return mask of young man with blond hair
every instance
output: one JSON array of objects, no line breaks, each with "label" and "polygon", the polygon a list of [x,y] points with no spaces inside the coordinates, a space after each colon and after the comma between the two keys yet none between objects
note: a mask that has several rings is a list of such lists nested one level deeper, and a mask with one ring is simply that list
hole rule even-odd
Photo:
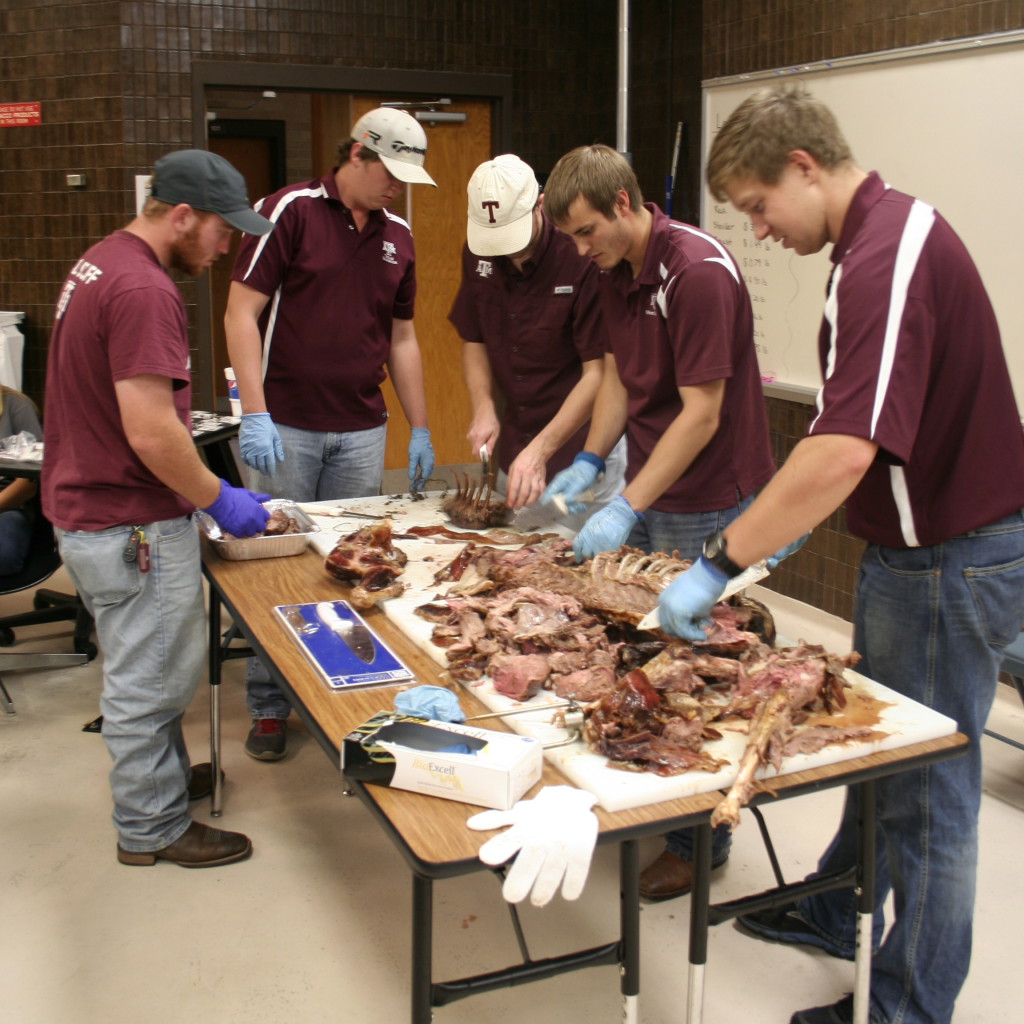
[{"label": "young man with blond hair", "polygon": [[[735,261],[719,241],[695,227],[672,220],[653,204],[644,204],[637,180],[625,157],[606,146],[596,145],[576,149],[559,159],[545,186],[545,209],[552,220],[598,268],[601,310],[609,338],[604,373],[583,452],[547,486],[546,501],[561,493],[568,501],[593,485],[608,453],[623,435],[627,436],[628,456],[625,488],[585,522],[573,543],[578,559],[627,544],[648,551],[678,552],[682,558],[697,558],[703,537],[733,520],[774,473],[766,415],[753,337],[751,300]],[[692,879],[691,831],[685,829],[668,835],[668,847],[641,875],[641,894],[656,901],[688,893]],[[716,830],[712,866],[723,864],[729,852],[728,831]]]},{"label": "young man with blond hair", "polygon": [[[750,509],[708,541],[703,558],[662,592],[661,627],[690,640],[702,639],[701,623],[731,576],[819,523],[845,502],[850,531],[867,542],[856,584],[853,640],[862,673],[953,719],[972,743],[963,756],[877,780],[878,861],[873,928],[876,947],[883,935],[883,906],[891,890],[895,901],[892,925],[872,960],[869,1018],[875,1024],[948,1024],[970,963],[981,784],[981,735],[995,691],[1003,647],[1019,633],[1024,616],[1024,439],[993,310],[975,265],[949,224],[927,203],[898,191],[856,165],[833,114],[799,84],[760,90],[742,103],[716,134],[707,163],[711,192],[750,217],[754,232],[804,256],[831,244],[832,267],[818,344],[824,381],[808,432]],[[755,913],[739,919],[749,930],[770,940],[816,946],[832,955],[853,959],[857,926],[853,888],[812,896],[780,910]],[[839,829],[817,866],[820,874],[851,867],[856,861],[857,799],[850,794]],[[845,1024],[853,1019],[851,996],[829,1005],[796,1012],[790,1024]]]}]

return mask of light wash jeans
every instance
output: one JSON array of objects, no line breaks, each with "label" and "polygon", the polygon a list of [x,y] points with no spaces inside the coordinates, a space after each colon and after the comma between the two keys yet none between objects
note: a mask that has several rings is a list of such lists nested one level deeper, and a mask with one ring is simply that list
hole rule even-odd
[{"label": "light wash jeans", "polygon": [[[1024,513],[1018,512],[989,526],[938,545],[907,549],[867,546],[857,580],[854,645],[863,656],[857,671],[951,718],[972,743],[965,755],[877,780],[877,882],[875,896],[874,944],[883,933],[883,905],[891,888],[894,896],[893,926],[871,963],[871,1014],[886,1024],[948,1024],[970,963],[978,845],[977,826],[981,792],[981,737],[994,695],[1003,647],[1018,635],[1024,620]],[[800,910],[824,936],[853,952],[855,941],[855,895],[852,889],[829,892],[800,901]],[[838,832],[818,864],[819,873],[850,867],[856,860],[856,798],[849,795]]]},{"label": "light wash jeans", "polygon": [[191,769],[181,727],[182,716],[195,692],[206,658],[205,623],[198,531],[190,516],[144,524],[145,538],[150,544],[150,570],[145,574],[122,557],[132,531],[128,525],[93,531],[55,531],[64,563],[77,590],[95,620],[98,641],[103,653],[102,734],[113,763],[110,779],[114,805],[113,818],[122,848],[136,853],[158,850],[176,841],[189,827],[187,787]]},{"label": "light wash jeans", "polygon": [[379,494],[382,480],[386,435],[386,424],[362,431],[344,432],[323,432],[306,430],[276,423],[285,452],[284,460],[276,464],[275,474],[270,477],[248,466],[249,487],[253,490],[301,502],[354,498]]},{"label": "light wash jeans", "polygon": [[0,575],[8,575],[19,572],[24,566],[30,551],[32,535],[32,520],[30,514],[24,509],[11,509],[0,512]]},{"label": "light wash jeans", "polygon": [[[273,477],[248,467],[250,489],[299,502],[336,500],[379,495],[381,486],[386,438],[386,425],[365,430],[344,433],[311,431],[276,423],[285,451],[285,459],[278,463]],[[286,695],[271,680],[266,669],[257,658],[250,658],[246,670],[246,697],[249,714],[254,719],[266,718],[285,719],[291,710]]]},{"label": "light wash jeans", "polygon": [[[644,513],[644,519],[635,525],[625,543],[648,552],[660,551],[670,554],[677,549],[680,558],[695,560],[700,556],[704,541],[713,531],[723,529],[751,504],[754,496],[749,495],[730,508],[700,513],[668,513],[650,509]],[[688,862],[693,859],[693,830],[687,828],[674,830],[665,835],[667,850]],[[731,846],[731,834],[728,826],[722,825],[712,831],[712,864],[718,866],[728,857]]]}]

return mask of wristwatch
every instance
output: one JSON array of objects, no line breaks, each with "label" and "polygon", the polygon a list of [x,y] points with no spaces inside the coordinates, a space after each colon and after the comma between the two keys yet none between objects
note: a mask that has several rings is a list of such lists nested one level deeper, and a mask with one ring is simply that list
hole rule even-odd
[{"label": "wristwatch", "polygon": [[702,551],[704,557],[714,565],[731,580],[745,570],[737,565],[728,557],[726,540],[722,532],[718,530],[709,535],[705,540]]}]

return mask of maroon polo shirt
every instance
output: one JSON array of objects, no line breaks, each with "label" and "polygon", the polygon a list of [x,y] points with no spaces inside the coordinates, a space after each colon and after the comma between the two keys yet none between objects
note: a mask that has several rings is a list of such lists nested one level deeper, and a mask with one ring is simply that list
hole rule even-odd
[{"label": "maroon polo shirt", "polygon": [[362,231],[357,230],[350,211],[341,202],[334,176],[335,169],[321,179],[286,187],[258,202],[255,208],[274,223],[274,230],[263,236],[243,235],[231,277],[270,297],[260,319],[266,369],[264,387],[268,410],[275,421],[303,429],[342,432],[378,427],[387,415],[380,388],[390,351],[393,320],[413,318],[415,290],[415,258],[411,233],[405,221],[386,210],[371,212]]},{"label": "maroon polo shirt", "polygon": [[833,268],[819,341],[824,383],[818,397],[818,413],[807,430],[812,434],[838,433],[863,437],[879,444],[878,458],[846,503],[850,531],[871,542],[900,547],[936,544],[1024,508],[1024,438],[992,306],[970,254],[947,222],[928,204],[888,187],[872,172],[857,190],[832,253]]},{"label": "maroon polo shirt", "polygon": [[43,513],[58,527],[68,530],[95,530],[117,525],[146,523],[183,515],[194,507],[162,483],[141,463],[125,438],[114,383],[143,374],[154,374],[171,379],[177,413],[184,424],[190,424],[190,363],[186,316],[180,293],[150,247],[136,235],[120,229],[90,248],[71,269],[58,301],[47,366],[44,424],[45,461],[42,476]]},{"label": "maroon polo shirt", "polygon": [[[551,421],[581,377],[581,362],[603,358],[607,342],[597,300],[597,267],[577,252],[575,243],[545,219],[536,251],[519,272],[508,257],[477,257],[464,245],[462,256],[462,281],[448,317],[464,341],[485,344],[494,380],[504,399],[498,460],[506,472],[517,455]],[[570,464],[585,442],[588,428],[586,424],[547,461],[548,477]]]},{"label": "maroon polo shirt", "polygon": [[643,267],[635,280],[626,260],[601,275],[601,299],[617,369],[628,396],[628,482],[636,476],[683,405],[677,388],[725,379],[719,429],[679,479],[651,504],[655,510],[673,513],[694,513],[729,508],[767,482],[774,472],[765,407],[753,339],[752,303],[735,262],[721,243],[695,227],[670,220],[659,208],[647,203],[653,219]]}]

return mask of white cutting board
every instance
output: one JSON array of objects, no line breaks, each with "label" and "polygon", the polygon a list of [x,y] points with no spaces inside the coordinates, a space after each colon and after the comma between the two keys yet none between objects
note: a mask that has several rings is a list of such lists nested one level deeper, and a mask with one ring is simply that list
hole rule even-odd
[{"label": "white cutting board", "polygon": [[[544,755],[576,785],[593,793],[604,810],[615,811],[731,787],[747,740],[745,734],[726,732],[722,739],[705,743],[704,751],[730,763],[713,773],[694,771],[671,777],[608,768],[606,758],[593,752],[582,742],[547,750]],[[829,745],[814,753],[791,756],[783,760],[781,774],[830,765],[878,751],[889,750],[952,734],[957,728],[955,722],[849,669],[846,674],[853,686],[852,697],[867,696],[883,703],[878,724],[872,727],[877,737]],[[448,588],[434,584],[433,575],[456,556],[465,541],[397,540],[395,543],[410,557],[402,578],[408,587],[401,597],[385,600],[379,607],[443,668],[447,665],[444,650],[430,642],[434,624],[413,613],[414,609]],[[553,693],[544,690],[525,705],[496,692],[488,678],[480,686],[466,685],[493,712],[529,707],[537,709],[504,718],[517,733],[536,737],[546,743],[566,739],[566,731],[551,724]],[[320,503],[391,518],[395,534],[412,525],[434,525],[446,522],[437,493],[419,502],[391,497],[370,498]],[[352,532],[368,520],[342,519],[313,515],[322,531],[310,541],[325,555],[340,536]],[[770,778],[779,773],[769,766],[759,770],[757,778]]]}]

